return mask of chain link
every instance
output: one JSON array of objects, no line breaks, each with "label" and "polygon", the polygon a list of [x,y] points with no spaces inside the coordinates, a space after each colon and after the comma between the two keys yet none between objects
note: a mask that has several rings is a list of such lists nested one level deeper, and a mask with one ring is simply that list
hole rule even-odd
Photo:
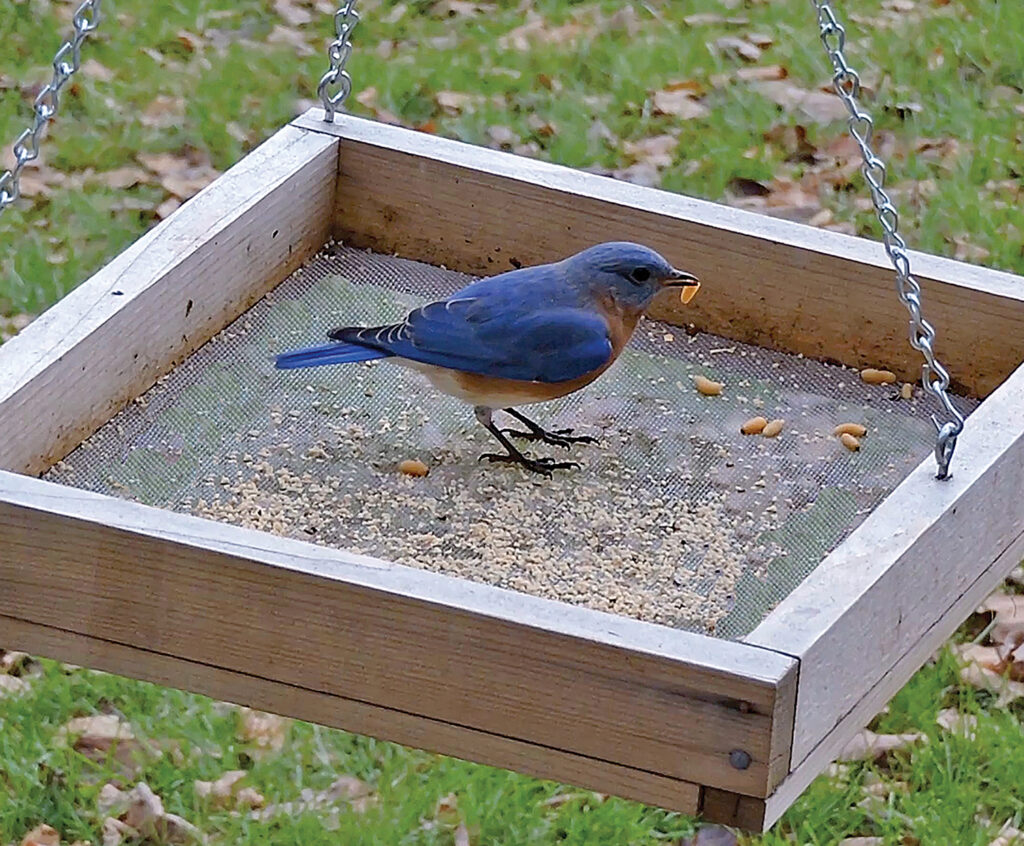
[{"label": "chain link", "polygon": [[[352,51],[351,38],[352,33],[359,21],[359,16],[355,8],[356,0],[346,0],[334,15],[336,37],[327,50],[331,68],[320,78],[317,90],[325,111],[325,122],[333,122],[336,111],[343,107],[352,89],[352,80],[345,68]],[[331,91],[336,85],[338,90]]]},{"label": "chain link", "polygon": [[20,197],[20,175],[26,164],[38,158],[41,140],[49,123],[55,116],[59,107],[61,90],[80,67],[80,49],[84,39],[98,27],[101,17],[101,0],[84,0],[73,15],[73,33],[70,39],[64,42],[56,53],[52,64],[53,74],[50,82],[39,92],[34,102],[34,120],[32,125],[24,130],[13,145],[15,163],[13,169],[0,173],[0,215]]},{"label": "chain link", "polygon": [[958,437],[964,429],[964,416],[954,407],[949,391],[950,375],[936,359],[934,349],[936,330],[923,318],[920,285],[912,274],[906,242],[898,232],[898,213],[885,189],[886,165],[871,148],[873,120],[857,103],[861,88],[860,76],[848,64],[844,53],[846,34],[828,0],[810,0],[817,13],[821,40],[833,67],[833,87],[849,113],[848,128],[862,155],[862,173],[868,186],[882,231],[884,248],[896,272],[898,295],[910,314],[909,344],[923,354],[922,386],[939,401],[945,410],[948,419],[941,424],[933,414],[932,419],[937,432],[935,455],[938,466],[937,479],[950,478],[949,468]]}]

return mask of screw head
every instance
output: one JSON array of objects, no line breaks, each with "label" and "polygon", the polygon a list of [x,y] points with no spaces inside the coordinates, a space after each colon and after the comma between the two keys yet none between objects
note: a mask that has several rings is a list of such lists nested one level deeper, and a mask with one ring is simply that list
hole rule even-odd
[{"label": "screw head", "polygon": [[744,770],[748,768],[753,761],[749,753],[740,749],[734,749],[729,754],[729,761],[731,766],[739,770]]}]

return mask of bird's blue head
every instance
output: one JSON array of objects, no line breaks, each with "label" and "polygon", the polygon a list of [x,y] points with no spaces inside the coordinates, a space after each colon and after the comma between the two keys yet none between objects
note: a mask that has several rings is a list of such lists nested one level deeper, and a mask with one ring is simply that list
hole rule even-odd
[{"label": "bird's blue head", "polygon": [[686,271],[675,269],[657,252],[639,244],[628,242],[606,242],[589,248],[563,261],[567,279],[575,286],[598,296],[610,296],[620,305],[642,310],[647,308],[658,292],[667,287],[697,287],[697,278]]}]

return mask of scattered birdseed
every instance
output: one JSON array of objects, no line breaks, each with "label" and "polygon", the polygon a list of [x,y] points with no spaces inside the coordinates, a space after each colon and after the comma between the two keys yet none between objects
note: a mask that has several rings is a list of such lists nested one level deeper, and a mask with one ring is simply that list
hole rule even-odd
[{"label": "scattered birdseed", "polygon": [[896,375],[891,371],[872,368],[868,368],[860,371],[860,377],[865,383],[873,385],[880,385],[891,384],[896,381]]},{"label": "scattered birdseed", "polygon": [[[500,450],[464,405],[426,389],[418,373],[386,361],[286,372],[273,370],[272,353],[318,342],[327,328],[346,323],[376,325],[400,318],[412,307],[455,290],[468,276],[333,244],[101,429],[47,475],[50,480],[536,595],[727,638],[749,633],[921,460],[930,456],[934,434],[928,415],[938,405],[924,393],[912,403],[890,401],[892,392],[860,381],[856,371],[773,352],[700,332],[644,320],[616,365],[583,392],[522,410],[549,429],[571,427],[600,441],[567,449],[536,443],[520,443],[528,454],[580,461],[582,467],[544,479],[516,467],[479,462],[480,454]],[[861,420],[872,432],[872,449],[847,462],[827,434],[843,419]],[[753,407],[764,417],[800,421],[791,437],[771,441],[738,436]],[[708,370],[720,375],[718,399],[710,403],[694,388]],[[413,479],[398,470],[412,455],[429,467],[429,475]],[[515,421],[497,412],[499,426],[517,428]]]},{"label": "scattered birdseed", "polygon": [[860,442],[858,438],[847,432],[845,432],[840,435],[840,442],[850,451],[858,451],[860,448]]},{"label": "scattered birdseed", "polygon": [[398,470],[405,475],[416,477],[423,477],[427,475],[429,471],[428,465],[417,459],[408,459],[401,461],[398,465]]}]

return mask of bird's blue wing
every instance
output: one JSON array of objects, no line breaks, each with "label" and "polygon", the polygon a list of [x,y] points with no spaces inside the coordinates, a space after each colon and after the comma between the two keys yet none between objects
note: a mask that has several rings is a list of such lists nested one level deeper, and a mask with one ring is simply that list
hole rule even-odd
[{"label": "bird's blue wing", "polygon": [[380,328],[335,330],[330,336],[334,339],[363,345],[418,362],[489,376],[526,381],[553,383],[582,377],[607,364],[613,353],[607,322],[601,314],[573,304],[554,304],[549,296],[546,302],[531,306],[532,297],[506,288],[475,290],[471,286],[448,300],[429,304],[412,312],[404,323]]}]

